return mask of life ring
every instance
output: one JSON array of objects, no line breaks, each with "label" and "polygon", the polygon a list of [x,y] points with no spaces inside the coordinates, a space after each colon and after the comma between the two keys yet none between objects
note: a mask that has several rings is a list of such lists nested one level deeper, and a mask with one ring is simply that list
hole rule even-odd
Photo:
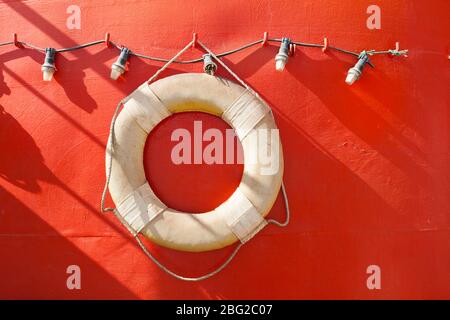
[{"label": "life ring", "polygon": [[[271,149],[270,160],[278,163],[277,171],[269,174],[263,172],[263,165],[258,161],[249,161],[258,151],[258,144],[249,138],[252,129],[272,130],[277,128],[270,109],[265,102],[240,85],[226,79],[205,74],[187,73],[164,78],[149,85],[146,82],[125,99],[123,108],[117,118],[114,128],[114,142],[110,158],[111,147],[107,148],[106,165],[107,169],[112,158],[109,187],[111,196],[123,221],[136,233],[140,233],[159,245],[178,250],[196,252],[218,249],[239,241],[246,242],[267,224],[264,218],[273,206],[281,186],[283,171],[283,154],[280,140],[278,134],[275,141],[268,139],[267,144],[277,143],[279,148]],[[148,134],[159,122],[175,112],[200,111],[219,116],[234,128],[243,148],[244,166],[242,179],[236,191],[222,204],[210,212],[199,214],[184,213],[167,207],[154,193],[146,180],[143,163],[143,152]]]}]

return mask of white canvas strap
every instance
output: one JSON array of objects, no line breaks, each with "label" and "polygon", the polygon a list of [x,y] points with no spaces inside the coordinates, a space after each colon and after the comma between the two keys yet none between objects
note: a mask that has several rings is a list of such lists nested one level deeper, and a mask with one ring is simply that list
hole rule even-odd
[{"label": "white canvas strap", "polygon": [[226,222],[230,229],[243,244],[249,240],[268,224],[266,221],[239,188],[238,188],[228,200],[215,210],[225,210]]},{"label": "white canvas strap", "polygon": [[164,204],[155,196],[148,183],[147,182],[128,195],[119,205],[117,209],[119,213],[122,217],[133,230],[138,233],[150,222],[166,209],[168,207]]},{"label": "white canvas strap", "polygon": [[[242,142],[249,133],[265,116],[271,110],[266,104],[262,104],[260,99],[253,94],[249,90],[245,90],[231,105],[227,107],[222,116],[225,121],[233,125],[236,130],[236,134]],[[261,104],[265,107],[261,108]]]},{"label": "white canvas strap", "polygon": [[124,109],[131,114],[141,128],[147,133],[148,133],[160,122],[167,117],[171,115],[171,113],[146,83],[144,83],[129,96],[124,106]]}]

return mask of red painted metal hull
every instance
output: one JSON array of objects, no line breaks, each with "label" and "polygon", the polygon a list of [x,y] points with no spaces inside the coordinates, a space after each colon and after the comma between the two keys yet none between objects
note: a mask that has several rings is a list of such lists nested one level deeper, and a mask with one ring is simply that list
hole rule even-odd
[{"label": "red painted metal hull", "polygon": [[[58,298],[217,299],[388,298],[450,298],[450,133],[448,51],[448,1],[377,1],[382,11],[381,30],[366,29],[368,1],[212,1],[81,1],[81,30],[68,30],[66,9],[72,1],[5,1],[0,4],[1,42],[16,31],[20,39],[42,46],[66,47],[104,37],[110,31],[112,40],[153,56],[171,57],[191,39],[194,31],[209,48],[221,52],[260,38],[266,30],[273,37],[289,36],[297,41],[320,42],[327,35],[331,44],[352,50],[392,48],[396,40],[411,51],[408,58],[374,57],[375,69],[366,68],[361,79],[351,87],[343,83],[347,69],[355,63],[350,56],[299,47],[282,74],[273,67],[277,46],[256,47],[223,59],[271,104],[278,123],[285,153],[285,184],[290,197],[292,221],[287,229],[267,227],[246,245],[230,266],[214,278],[198,283],[184,283],[165,274],[147,259],[115,217],[99,213],[99,203],[104,180],[104,154],[111,116],[117,103],[148,78],[162,65],[132,57],[126,77],[116,82],[109,79],[110,67],[119,52],[102,46],[57,55],[55,80],[45,84],[41,79],[42,54],[28,49],[0,48],[0,298]],[[204,119],[204,126],[227,128],[220,120],[200,114],[188,114],[164,122],[148,139],[145,162],[147,176],[159,195],[172,207],[195,210],[214,207],[226,198],[239,181],[241,166],[174,166],[169,162],[170,132],[177,127],[192,128],[193,119]],[[198,254],[176,252],[147,243],[153,253],[176,272],[193,276],[212,270],[227,257],[232,248]],[[75,263],[81,267],[81,290],[66,289],[66,267]],[[381,290],[369,290],[366,285],[368,265],[381,267]],[[201,72],[202,65],[172,66],[166,75],[182,72]],[[280,198],[269,215],[282,220],[284,209]],[[184,56],[191,59],[202,54],[195,48]],[[219,75],[230,77],[221,69]]]}]

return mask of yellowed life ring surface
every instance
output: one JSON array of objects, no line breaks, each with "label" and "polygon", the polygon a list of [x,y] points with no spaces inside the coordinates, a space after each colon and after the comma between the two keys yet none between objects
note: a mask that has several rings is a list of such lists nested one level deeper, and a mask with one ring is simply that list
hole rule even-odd
[{"label": "yellowed life ring surface", "polygon": [[[267,172],[257,156],[262,142],[251,138],[253,132],[264,130],[277,132],[277,128],[269,107],[259,98],[243,87],[226,79],[205,74],[187,73],[164,78],[149,85],[145,83],[128,96],[122,110],[116,120],[109,191],[121,217],[134,232],[140,233],[160,245],[179,250],[196,252],[218,249],[239,241],[244,242],[248,240],[268,223],[265,219],[277,197],[282,182],[283,168],[283,153],[278,133],[275,140],[267,139],[269,145],[278,144],[277,148],[268,146],[270,161],[277,164],[275,172]],[[143,163],[143,152],[148,134],[158,123],[172,114],[186,111],[200,111],[219,116],[234,128],[242,145],[244,160],[244,166],[242,179],[236,191],[223,203],[212,211],[200,214],[185,213],[169,208],[157,198],[146,180]],[[110,160],[108,147],[106,161],[107,169]]]}]

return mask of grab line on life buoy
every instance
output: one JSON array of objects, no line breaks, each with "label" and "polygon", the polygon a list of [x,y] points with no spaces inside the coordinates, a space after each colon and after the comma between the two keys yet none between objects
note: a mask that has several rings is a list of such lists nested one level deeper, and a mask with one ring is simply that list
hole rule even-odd
[{"label": "grab line on life buoy", "polygon": [[[241,185],[229,199],[211,213],[206,213],[198,217],[177,212],[169,208],[157,198],[146,181],[143,169],[132,171],[129,166],[136,167],[134,160],[142,161],[142,151],[146,136],[154,126],[174,112],[193,111],[176,104],[177,98],[181,100],[198,96],[198,88],[207,87],[215,92],[209,96],[201,93],[202,98],[208,100],[205,104],[211,103],[206,112],[221,112],[222,118],[234,127],[245,151],[247,145],[251,145],[245,139],[250,131],[258,126],[270,128],[276,127],[270,107],[241,79],[235,74],[212,52],[197,39],[197,43],[242,84],[243,88],[227,80],[208,75],[186,74],[169,77],[149,85],[158,75],[192,45],[192,41],[159,70],[146,82],[118,104],[113,116],[107,150],[107,177],[102,196],[101,208],[103,212],[111,211],[132,234],[145,254],[164,271],[180,280],[195,281],[206,279],[218,273],[229,264],[241,246],[269,223],[282,227],[288,225],[290,216],[288,199],[282,179],[282,170],[272,177],[251,176],[254,172],[244,172],[243,181],[248,176],[263,183],[247,187]],[[240,242],[228,259],[217,269],[203,276],[194,278],[184,277],[173,272],[159,262],[146,248],[139,237],[139,232],[163,246],[186,251],[204,251],[220,248],[239,240]],[[284,198],[286,213],[286,222],[281,222],[271,219],[264,219],[272,206],[280,187]],[[104,203],[108,188],[114,201],[118,204],[117,209],[105,208]],[[167,86],[177,89],[177,85],[184,89],[177,97],[167,96]],[[210,241],[191,235],[180,235],[189,229],[203,232],[203,236]],[[141,145],[134,154],[127,147],[127,138],[134,139],[130,145]],[[230,102],[224,106],[222,101],[213,101],[220,92]],[[267,190],[261,186],[279,183],[275,188]],[[201,220],[208,228],[199,229],[197,220]],[[113,162],[118,162],[120,170],[113,171]],[[282,163],[281,146],[276,158]],[[188,84],[192,85],[191,92],[186,93]],[[119,117],[119,110],[124,107]],[[115,128],[117,122],[119,131]]]}]

